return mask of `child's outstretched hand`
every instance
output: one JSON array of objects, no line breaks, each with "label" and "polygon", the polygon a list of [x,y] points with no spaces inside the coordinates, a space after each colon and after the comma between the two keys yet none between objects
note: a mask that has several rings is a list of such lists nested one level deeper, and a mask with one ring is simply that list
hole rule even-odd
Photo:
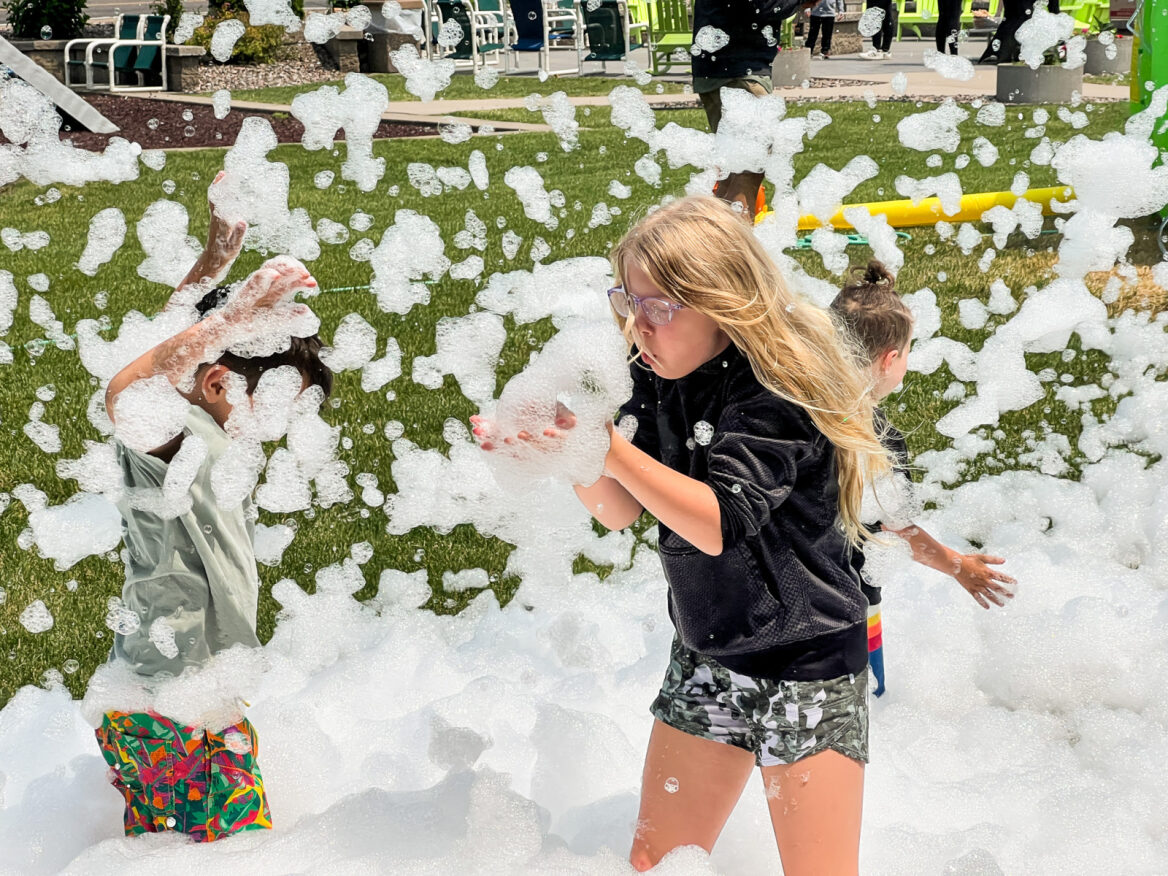
[{"label": "child's outstretched hand", "polygon": [[557,401],[553,423],[538,433],[520,429],[514,436],[500,434],[499,424],[492,419],[478,415],[471,416],[472,432],[483,451],[491,451],[511,449],[516,454],[528,448],[543,452],[552,452],[560,447],[567,432],[576,426],[576,415],[564,405]]},{"label": "child's outstretched hand", "polygon": [[[230,222],[221,216],[212,202],[208,199],[210,214],[210,223],[205,253],[209,268],[223,269],[230,266],[240,253],[248,223],[242,221]],[[212,185],[221,181],[226,174],[221,169],[213,180]],[[216,281],[221,278],[215,277]]]},{"label": "child's outstretched hand", "polygon": [[319,322],[307,305],[293,301],[293,295],[299,290],[316,291],[316,281],[300,262],[287,256],[279,256],[266,262],[248,278],[241,288],[234,292],[219,312],[228,331],[226,343],[227,348],[250,339],[254,345],[259,337],[277,338],[292,335],[303,337],[319,329]]},{"label": "child's outstretched hand", "polygon": [[990,567],[1005,563],[1004,558],[983,554],[957,555],[954,559],[954,567],[951,573],[960,585],[984,608],[988,610],[991,602],[1000,607],[1006,605],[1005,601],[1015,596],[1005,585],[1012,585],[1016,583],[1015,579],[1008,575]]}]

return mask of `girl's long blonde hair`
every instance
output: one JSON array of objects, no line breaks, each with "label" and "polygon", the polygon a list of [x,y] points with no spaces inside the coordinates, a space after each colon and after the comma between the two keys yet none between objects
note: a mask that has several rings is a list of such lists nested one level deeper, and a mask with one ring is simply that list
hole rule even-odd
[{"label": "girl's long blonde hair", "polygon": [[[850,542],[857,545],[868,534],[859,517],[865,483],[887,472],[891,465],[874,429],[873,404],[869,391],[870,376],[862,365],[863,353],[827,311],[790,293],[778,268],[746,224],[727,204],[708,195],[680,199],[650,214],[629,231],[610,253],[617,280],[622,283],[626,264],[639,266],[671,300],[712,318],[747,358],[759,382],[769,390],[805,410],[817,428],[835,447],[839,490],[839,514]],[[631,317],[622,324],[627,339],[633,344]]]}]

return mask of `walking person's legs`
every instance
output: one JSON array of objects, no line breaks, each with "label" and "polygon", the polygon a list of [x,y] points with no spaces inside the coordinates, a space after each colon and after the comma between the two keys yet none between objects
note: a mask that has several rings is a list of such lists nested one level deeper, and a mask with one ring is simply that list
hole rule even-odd
[{"label": "walking person's legs", "polygon": [[884,10],[885,14],[881,24],[881,28],[874,36],[874,48],[884,54],[888,54],[891,48],[895,27],[892,0],[872,0],[872,4]]},{"label": "walking person's legs", "polygon": [[937,51],[943,54],[947,51],[951,54],[958,54],[958,33],[960,29],[961,0],[938,0],[938,21],[935,36],[936,47]]},{"label": "walking person's legs", "polygon": [[821,24],[825,19],[820,16],[810,16],[809,21],[807,37],[805,43],[805,47],[811,50],[812,54],[814,54],[816,40],[820,34]]},{"label": "walking person's legs", "polygon": [[831,17],[825,17],[823,21],[822,52],[822,56],[826,59],[830,55],[832,35],[834,29],[835,19]]}]

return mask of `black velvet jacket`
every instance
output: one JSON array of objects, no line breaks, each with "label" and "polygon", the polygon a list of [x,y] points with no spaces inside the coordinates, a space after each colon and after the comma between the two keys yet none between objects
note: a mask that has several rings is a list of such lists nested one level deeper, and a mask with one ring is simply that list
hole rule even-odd
[{"label": "black velvet jacket", "polygon": [[637,418],[633,445],[673,469],[710,485],[720,506],[723,549],[719,556],[707,556],[661,523],[658,549],[669,584],[669,613],[684,644],[739,673],[760,678],[800,680],[825,679],[862,671],[867,661],[866,606],[845,536],[837,524],[838,488],[834,449],[802,409],[777,397],[758,382],[746,357],[732,343],[724,352],[680,380],[661,379],[639,362],[633,363],[634,392],[620,414]]}]

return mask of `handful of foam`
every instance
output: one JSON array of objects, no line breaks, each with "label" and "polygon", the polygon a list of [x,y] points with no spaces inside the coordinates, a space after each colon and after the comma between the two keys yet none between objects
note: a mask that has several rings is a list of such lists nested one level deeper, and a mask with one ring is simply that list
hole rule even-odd
[{"label": "handful of foam", "polygon": [[[507,383],[495,404],[486,406],[480,415],[492,423],[491,433],[498,437],[497,446],[486,458],[499,484],[520,489],[534,481],[549,479],[575,484],[591,485],[602,475],[609,444],[608,426],[619,406],[631,396],[632,387],[626,342],[615,325],[601,322],[577,323],[563,329],[545,345],[526,368]],[[557,415],[565,408],[575,416],[575,426],[566,429],[556,426]],[[521,432],[529,433],[533,440],[502,444],[503,437],[515,437]],[[547,429],[556,429],[557,437],[544,436]]]}]

